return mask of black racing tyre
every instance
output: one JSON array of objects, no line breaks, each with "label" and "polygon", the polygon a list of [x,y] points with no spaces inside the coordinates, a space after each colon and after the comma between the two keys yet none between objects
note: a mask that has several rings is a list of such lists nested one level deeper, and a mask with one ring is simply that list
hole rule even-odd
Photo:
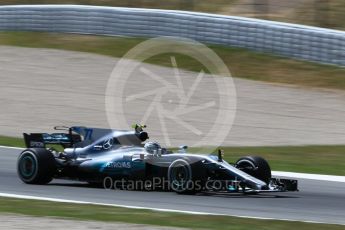
[{"label": "black racing tyre", "polygon": [[47,184],[52,180],[54,175],[56,171],[56,165],[54,157],[51,152],[43,148],[30,148],[32,149],[27,149],[22,152],[19,157],[17,163],[17,172],[19,177],[24,183],[31,184]]},{"label": "black racing tyre", "polygon": [[236,162],[235,166],[239,169],[256,178],[263,181],[268,184],[271,178],[271,170],[269,165],[267,161],[261,157],[257,156],[247,156],[241,158]]},{"label": "black racing tyre", "polygon": [[203,178],[202,170],[198,169],[198,174],[195,173],[197,164],[197,162],[192,165],[186,160],[182,159],[178,159],[171,163],[168,169],[168,177],[170,188],[178,194],[193,195],[203,190]]}]

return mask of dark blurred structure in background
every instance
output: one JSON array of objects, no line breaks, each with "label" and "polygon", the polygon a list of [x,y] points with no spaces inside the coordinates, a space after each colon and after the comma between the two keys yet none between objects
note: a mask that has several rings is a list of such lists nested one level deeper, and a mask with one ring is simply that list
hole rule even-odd
[{"label": "dark blurred structure in background", "polygon": [[94,5],[115,6],[130,7],[153,8],[194,11],[250,17],[303,24],[345,30],[345,0],[163,0],[165,1],[157,0],[1,0],[0,5],[13,4],[79,4]]}]

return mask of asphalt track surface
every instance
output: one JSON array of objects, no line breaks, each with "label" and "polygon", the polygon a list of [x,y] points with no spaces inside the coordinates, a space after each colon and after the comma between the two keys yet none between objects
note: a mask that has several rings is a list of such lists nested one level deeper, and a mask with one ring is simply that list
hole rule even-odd
[{"label": "asphalt track surface", "polygon": [[276,194],[246,195],[239,194],[225,195],[218,194],[216,195],[202,194],[194,196],[178,195],[172,192],[146,192],[136,191],[106,190],[98,188],[93,188],[83,183],[61,180],[54,180],[48,185],[43,186],[23,184],[16,175],[16,160],[21,150],[4,148],[0,148],[0,193],[6,193],[63,199],[91,202],[122,205],[137,206],[151,208],[180,210],[184,211],[205,212],[209,213],[266,218],[287,219],[291,220],[304,221],[321,222],[337,224],[345,224],[345,183],[310,180],[299,180],[300,191]]},{"label": "asphalt track surface", "polygon": [[[22,132],[51,132],[54,125],[78,125],[96,127],[108,127],[105,111],[105,91],[109,77],[119,59],[92,54],[48,49],[36,49],[0,46],[0,135],[21,136]],[[240,79],[234,79],[237,93],[237,111],[234,124],[223,145],[230,146],[304,145],[311,144],[345,144],[345,91],[311,89],[251,81]],[[201,138],[181,124],[182,119],[207,134],[217,112],[224,113],[230,112],[232,108],[219,108],[215,106],[186,115],[180,120],[180,124],[170,119],[166,120],[167,130],[163,130],[156,112],[152,113],[146,123],[151,140],[156,140],[165,143],[164,135],[169,134],[173,147],[185,144],[191,145]],[[153,80],[141,71],[137,69],[128,80],[123,97],[162,87],[159,82]],[[153,98],[151,94],[151,97],[143,97],[133,103],[128,102],[125,112],[113,115],[115,119],[124,115],[129,124],[121,123],[125,127],[118,127],[128,129],[131,123],[140,122]],[[190,106],[215,101],[221,93],[214,86],[214,81],[221,80],[206,75],[198,86]],[[175,85],[176,83],[173,69],[146,64],[140,66]],[[180,71],[186,92],[196,78],[198,74],[185,71]],[[174,109],[176,95],[167,94],[162,98],[161,105],[168,111]],[[220,123],[221,127],[229,128],[229,124],[224,124]],[[206,140],[205,145],[213,145]],[[177,67],[180,62],[177,57]]]}]

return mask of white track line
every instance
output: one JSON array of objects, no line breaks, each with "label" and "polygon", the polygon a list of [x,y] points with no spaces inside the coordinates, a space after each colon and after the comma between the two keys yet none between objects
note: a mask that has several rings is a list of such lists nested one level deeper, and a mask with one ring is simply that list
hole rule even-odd
[{"label": "white track line", "polygon": [[320,174],[310,174],[302,173],[288,172],[276,171],[272,171],[272,175],[274,176],[283,177],[293,178],[302,179],[316,180],[334,182],[340,182],[345,183],[345,176],[324,175]]},{"label": "white track line", "polygon": [[[23,199],[30,200],[35,200],[55,202],[63,203],[67,203],[87,205],[96,205],[112,207],[116,207],[134,209],[139,209],[155,211],[180,213],[196,215],[204,215],[223,216],[227,216],[240,218],[244,218],[264,220],[277,220],[293,222],[301,222],[317,224],[335,224],[333,223],[315,221],[299,220],[279,218],[260,217],[250,216],[233,215],[229,214],[212,213],[204,212],[190,211],[171,209],[157,208],[137,206],[124,205],[116,204],[112,204],[92,202],[73,200],[54,198],[23,195],[4,193],[0,193],[0,197],[11,198]],[[345,224],[337,223],[334,225],[345,225]]]},{"label": "white track line", "polygon": [[[276,171],[272,171],[272,175],[274,176],[292,178],[301,179],[318,180],[322,181],[339,182],[345,183],[345,176],[324,175],[320,174],[314,174],[300,173],[290,172]],[[3,146],[0,145],[0,148],[9,149],[23,150],[24,148],[15,147],[11,147]]]},{"label": "white track line", "polygon": [[0,148],[9,149],[23,150],[24,150],[24,148],[18,147],[14,147],[4,146],[0,145]]}]

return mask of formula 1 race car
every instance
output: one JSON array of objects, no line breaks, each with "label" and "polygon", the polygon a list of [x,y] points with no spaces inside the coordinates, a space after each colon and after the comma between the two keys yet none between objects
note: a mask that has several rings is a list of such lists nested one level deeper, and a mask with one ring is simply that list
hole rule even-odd
[{"label": "formula 1 race car", "polygon": [[[187,146],[182,146],[179,151],[173,152],[161,147],[157,142],[145,142],[149,138],[148,133],[143,130],[146,126],[134,125],[134,130],[130,131],[80,127],[55,127],[55,130],[66,130],[63,132],[50,134],[44,133],[38,133],[24,134],[24,138],[27,148],[20,154],[17,164],[18,175],[22,181],[28,184],[48,184],[53,178],[83,181],[108,187],[121,187],[125,189],[136,189],[155,190],[159,189],[170,190],[183,194],[192,194],[203,191],[256,193],[263,192],[274,192],[297,191],[297,180],[271,178],[271,170],[266,160],[257,156],[248,156],[240,158],[234,165],[225,161],[221,150],[216,154],[204,155],[192,153],[188,153]],[[52,145],[61,145],[59,152]],[[143,183],[135,183],[134,187],[133,182],[145,182]]]}]

